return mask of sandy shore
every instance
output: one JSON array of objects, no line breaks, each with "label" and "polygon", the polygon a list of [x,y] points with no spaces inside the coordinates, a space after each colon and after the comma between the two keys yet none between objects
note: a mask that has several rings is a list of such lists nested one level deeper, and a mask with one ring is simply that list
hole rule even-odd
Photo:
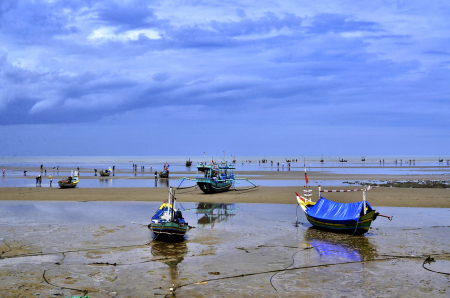
[{"label": "sandy shore", "polygon": [[[168,194],[168,188],[79,188],[71,189],[28,187],[2,187],[0,191],[0,200],[33,201],[164,201]],[[302,188],[296,187],[258,187],[252,189],[226,192],[212,195],[202,193],[199,189],[192,188],[177,190],[177,196],[180,202],[217,202],[250,203],[289,204],[296,204],[295,191],[302,193]],[[372,206],[411,207],[423,207],[450,208],[450,189],[385,188],[376,188],[367,192],[367,199]],[[344,203],[357,201],[362,199],[362,192],[351,192],[347,193],[328,193],[323,195],[328,199]],[[317,199],[317,187],[312,187],[313,193],[313,199]],[[329,189],[354,189],[359,187],[334,187]]]}]

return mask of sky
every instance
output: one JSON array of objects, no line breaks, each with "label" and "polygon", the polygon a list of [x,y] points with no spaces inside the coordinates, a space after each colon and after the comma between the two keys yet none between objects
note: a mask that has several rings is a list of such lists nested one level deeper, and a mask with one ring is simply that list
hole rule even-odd
[{"label": "sky", "polygon": [[65,156],[155,156],[216,155],[225,152],[235,155],[397,155],[450,155],[450,3],[446,1],[426,1],[278,0],[202,1],[80,0],[22,1],[0,0],[0,156]]}]

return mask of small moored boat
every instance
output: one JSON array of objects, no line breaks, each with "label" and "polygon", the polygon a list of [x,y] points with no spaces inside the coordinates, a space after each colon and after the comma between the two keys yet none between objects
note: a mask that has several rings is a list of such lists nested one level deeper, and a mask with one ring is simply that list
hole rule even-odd
[{"label": "small moored boat", "polygon": [[60,180],[58,182],[58,186],[59,184],[60,188],[75,188],[77,185],[79,181],[78,175],[78,171],[74,171],[76,172],[67,178],[68,179]]},{"label": "small moored boat", "polygon": [[103,176],[110,176],[110,175],[112,172],[111,168],[107,169],[109,170],[103,170],[103,169],[100,171],[99,172],[100,175]]},{"label": "small moored boat", "polygon": [[186,161],[186,166],[189,167],[192,165],[192,160],[191,162],[190,157],[188,161]]},{"label": "small moored boat", "polygon": [[176,209],[176,203],[175,190],[170,186],[169,193],[169,197],[168,201],[164,201],[155,213],[151,220],[149,227],[154,234],[154,239],[164,240],[166,241],[173,242],[183,240],[184,236],[189,228],[188,224],[183,218],[181,210]]},{"label": "small moored boat", "polygon": [[252,187],[258,187],[249,180],[245,178],[236,178],[234,174],[234,165],[230,163],[224,162],[217,164],[212,161],[212,163],[208,165],[203,162],[197,165],[197,175],[195,179],[193,179],[186,177],[181,178],[178,180],[182,180],[177,188],[180,188],[182,183],[186,180],[195,181],[197,186],[205,193],[209,194],[218,193],[222,192],[227,191],[233,186],[236,191],[235,183],[240,183],[236,180],[244,180],[248,182],[254,186]]},{"label": "small moored boat", "polygon": [[[311,189],[306,190],[306,186],[304,189],[304,196],[302,197],[296,191],[297,197],[297,201],[305,213],[307,220],[315,227],[332,231],[360,235],[366,233],[369,229],[372,222],[379,216],[386,217],[392,220],[392,217],[381,215],[373,209],[369,203],[365,199],[365,192],[371,189],[369,186],[362,189],[352,190],[334,190],[332,191],[322,190],[319,185],[319,193],[320,199],[316,202],[311,201]],[[363,191],[363,200],[355,203],[340,203],[331,201],[326,199],[321,196],[321,192],[348,192],[350,191]]]}]

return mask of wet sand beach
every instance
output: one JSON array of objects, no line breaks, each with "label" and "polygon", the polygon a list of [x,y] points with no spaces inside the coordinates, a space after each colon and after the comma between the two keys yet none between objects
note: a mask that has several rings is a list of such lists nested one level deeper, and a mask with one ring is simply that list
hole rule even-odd
[{"label": "wet sand beach", "polygon": [[[374,222],[370,231],[362,236],[343,235],[317,230],[311,227],[302,212],[297,214],[295,205],[281,204],[229,204],[227,211],[220,208],[209,214],[198,213],[196,203],[182,203],[187,210],[182,213],[193,228],[188,231],[184,241],[177,243],[166,243],[154,239],[146,224],[161,202],[60,202],[0,201],[0,297],[79,297],[83,295],[94,297],[297,297],[305,296],[324,297],[448,297],[450,275],[450,238],[446,236],[450,227],[449,208],[428,208],[378,207],[377,211],[394,216],[393,222],[381,217]],[[299,225],[294,225],[298,215]]]},{"label": "wet sand beach", "polygon": [[[166,199],[168,192],[168,187],[148,188],[86,188],[78,187],[74,189],[61,189],[57,186],[51,188],[45,187],[0,187],[0,200],[25,201],[149,201],[159,202]],[[288,204],[296,204],[296,192],[303,194],[303,187],[256,187],[258,188],[233,190],[217,194],[204,194],[201,190],[194,188],[183,189],[177,190],[177,196],[180,202],[214,202],[243,203]],[[450,208],[450,189],[434,188],[394,188],[378,187],[366,192],[367,199],[372,206],[409,207],[421,207]],[[346,193],[327,193],[322,195],[328,199],[344,203],[354,202],[362,199],[362,192],[350,192]],[[350,186],[344,187],[330,187],[325,189],[358,189],[362,187]],[[318,198],[317,187],[312,187],[314,200]]]}]

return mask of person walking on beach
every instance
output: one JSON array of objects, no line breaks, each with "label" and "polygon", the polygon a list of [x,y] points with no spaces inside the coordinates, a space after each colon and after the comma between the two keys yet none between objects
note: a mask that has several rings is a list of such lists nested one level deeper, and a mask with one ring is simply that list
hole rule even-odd
[{"label": "person walking on beach", "polygon": [[113,167],[113,173],[115,170],[115,164]]},{"label": "person walking on beach", "polygon": [[45,176],[47,173],[46,168],[45,170]]},{"label": "person walking on beach", "polygon": [[2,171],[4,177],[5,175],[5,169],[3,167]]},{"label": "person walking on beach", "polygon": [[50,182],[50,187],[52,187],[52,176],[51,175],[49,176]]},{"label": "person walking on beach", "polygon": [[157,171],[155,171],[155,181],[157,178]]},{"label": "person walking on beach", "polygon": [[38,184],[39,180],[39,176],[37,176],[36,179],[36,187]]}]

